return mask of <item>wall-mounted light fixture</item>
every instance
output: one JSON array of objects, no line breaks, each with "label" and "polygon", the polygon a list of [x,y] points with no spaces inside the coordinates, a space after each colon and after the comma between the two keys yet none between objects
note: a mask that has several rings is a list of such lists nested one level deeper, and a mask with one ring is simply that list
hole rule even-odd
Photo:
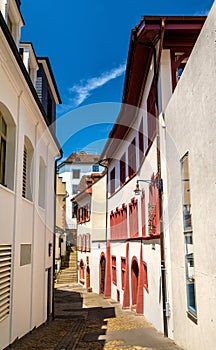
[{"label": "wall-mounted light fixture", "polygon": [[139,186],[139,182],[144,182],[149,184],[154,187],[156,187],[159,191],[161,194],[163,191],[163,180],[158,178],[157,176],[157,178],[153,178],[150,180],[141,180],[143,179],[137,180],[136,185],[136,187],[134,191],[135,195],[140,195],[141,191],[140,187]]}]

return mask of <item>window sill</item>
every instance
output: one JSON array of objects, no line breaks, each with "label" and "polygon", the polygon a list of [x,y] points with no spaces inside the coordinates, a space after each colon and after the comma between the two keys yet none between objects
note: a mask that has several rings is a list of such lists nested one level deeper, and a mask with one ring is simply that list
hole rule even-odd
[{"label": "window sill", "polygon": [[194,315],[189,311],[187,311],[187,314],[188,318],[196,324],[198,323],[197,317]]}]

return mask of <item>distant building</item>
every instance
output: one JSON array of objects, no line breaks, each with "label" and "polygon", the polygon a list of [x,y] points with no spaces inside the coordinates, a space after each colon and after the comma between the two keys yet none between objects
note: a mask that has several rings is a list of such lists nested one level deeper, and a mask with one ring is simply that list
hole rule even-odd
[{"label": "distant building", "polygon": [[72,244],[76,245],[76,233],[77,225],[76,216],[74,210],[74,204],[71,200],[77,193],[77,188],[83,175],[90,174],[93,172],[101,172],[104,168],[98,165],[98,161],[100,156],[99,154],[89,154],[84,151],[78,153],[74,152],[64,161],[58,166],[58,171],[59,175],[66,184],[66,189],[68,193],[68,198],[66,198],[66,230],[68,234],[68,238]]},{"label": "distant building", "polygon": [[56,273],[60,270],[62,257],[66,255],[66,247],[67,241],[66,243],[67,235],[65,230],[66,222],[66,199],[68,195],[67,191],[66,190],[66,185],[58,175],[56,175],[56,222],[55,233],[56,237],[55,244],[55,273]]},{"label": "distant building", "polygon": [[87,289],[92,290],[97,293],[104,293],[105,271],[102,261],[106,252],[106,198],[107,178],[105,173],[96,173],[87,176],[83,176],[78,187],[79,193],[74,197],[73,202],[76,208],[77,224],[77,239],[78,261],[78,282],[84,285]]},{"label": "distant building", "polygon": [[[0,5],[0,79],[1,83],[0,90],[0,220],[1,227],[0,234],[0,349],[4,348],[25,334],[42,324],[49,318],[52,311],[54,223],[54,188],[55,158],[60,152],[59,147],[52,124],[55,119],[55,108],[61,101],[48,58],[38,59],[30,42],[20,43],[21,28],[24,24],[20,9],[20,0],[1,0]],[[40,65],[44,67],[44,76],[39,75]],[[39,82],[43,92],[42,96],[37,89]],[[43,95],[47,97],[43,99]]]}]

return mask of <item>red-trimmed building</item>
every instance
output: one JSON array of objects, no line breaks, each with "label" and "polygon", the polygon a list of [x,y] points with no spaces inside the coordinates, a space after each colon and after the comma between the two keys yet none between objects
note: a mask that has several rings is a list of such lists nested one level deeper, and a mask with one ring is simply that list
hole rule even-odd
[{"label": "red-trimmed building", "polygon": [[137,313],[142,314],[159,330],[172,337],[172,320],[170,323],[167,290],[166,292],[167,272],[165,268],[163,222],[161,213],[163,212],[163,183],[161,177],[161,160],[163,156],[160,152],[160,144],[158,120],[160,115],[163,123],[162,115],[174,91],[204,23],[206,17],[153,17],[145,16],[142,20],[132,31],[129,50],[121,110],[102,153],[101,160],[108,168],[107,229],[107,245],[104,257],[106,263],[104,296],[116,299],[126,308],[133,308]]}]

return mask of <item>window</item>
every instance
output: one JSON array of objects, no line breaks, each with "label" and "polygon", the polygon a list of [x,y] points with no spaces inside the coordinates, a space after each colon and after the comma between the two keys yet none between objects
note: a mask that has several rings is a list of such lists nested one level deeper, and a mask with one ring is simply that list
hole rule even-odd
[{"label": "window", "polygon": [[138,207],[137,200],[136,200],[133,198],[129,204],[129,219],[130,233],[130,237],[137,237],[138,235]]},{"label": "window", "polygon": [[75,179],[79,179],[80,177],[80,170],[78,169],[74,169],[72,172],[74,180]]},{"label": "window", "polygon": [[90,252],[90,235],[88,232],[86,235],[86,252]]},{"label": "window", "polygon": [[116,263],[116,256],[112,256],[112,283],[117,284],[117,278]]},{"label": "window", "polygon": [[[160,222],[159,203],[159,191],[157,187],[153,184],[154,185],[149,185],[149,194],[148,213],[148,232],[150,236],[160,234]],[[153,180],[157,179],[158,175],[156,175],[152,174],[152,180]]]},{"label": "window", "polygon": [[9,314],[10,310],[10,294],[11,286],[10,281],[11,283],[11,263],[12,249],[11,245],[0,245],[0,322],[4,320]]},{"label": "window", "polygon": [[7,125],[1,113],[0,114],[0,184],[5,185],[5,177],[6,159],[6,151],[7,133]]},{"label": "window", "polygon": [[22,266],[26,265],[31,264],[31,244],[21,244],[20,247],[20,266]]},{"label": "window", "polygon": [[45,192],[46,187],[45,183],[46,181],[46,168],[44,160],[40,157],[39,175],[39,190],[38,203],[40,207],[45,208]]},{"label": "window", "polygon": [[95,172],[99,172],[99,165],[93,165],[92,167],[92,171]]},{"label": "window", "polygon": [[126,155],[124,154],[120,160],[120,183],[122,186],[125,182],[126,178]]},{"label": "window", "polygon": [[126,271],[126,259],[125,257],[121,257],[121,277],[122,287],[123,291],[125,289],[125,285]]},{"label": "window", "polygon": [[114,194],[115,190],[115,169],[114,167],[110,173],[110,193],[111,195]]},{"label": "window", "polygon": [[150,147],[156,135],[156,105],[154,87],[154,81],[153,81],[149,94],[147,101],[147,110],[148,128],[148,147]]},{"label": "window", "polygon": [[143,125],[143,117],[140,124],[139,133],[139,158],[140,166],[144,158],[144,140]]},{"label": "window", "polygon": [[142,225],[142,236],[145,237],[146,235],[146,222],[145,207],[145,193],[146,192],[142,191],[141,200],[141,209]]},{"label": "window", "polygon": [[77,216],[77,203],[73,202],[72,202],[72,218],[76,218]]},{"label": "window", "polygon": [[185,247],[185,253],[186,275],[186,285],[187,295],[188,311],[188,315],[195,323],[197,320],[196,298],[195,289],[195,282],[194,259],[194,249],[193,242],[192,219],[191,209],[190,190],[190,183],[189,170],[189,166],[188,153],[181,159],[181,171],[182,191],[183,209],[182,207],[183,215],[183,227]]},{"label": "window", "polygon": [[32,184],[33,170],[32,166],[33,152],[33,148],[31,143],[29,139],[25,136],[24,140],[23,159],[23,169],[22,188],[22,196],[27,199],[31,201],[32,201]]},{"label": "window", "polygon": [[77,189],[78,185],[74,184],[72,186],[72,194],[75,194]]},{"label": "window", "polygon": [[132,177],[136,172],[136,139],[134,138],[130,145],[128,149],[128,173],[129,177]]},{"label": "window", "polygon": [[147,292],[149,292],[148,285],[148,277],[147,268],[147,264],[144,262],[142,262],[143,266],[143,270],[144,272],[143,276],[144,278],[143,282],[144,284],[144,288],[145,288]]}]

